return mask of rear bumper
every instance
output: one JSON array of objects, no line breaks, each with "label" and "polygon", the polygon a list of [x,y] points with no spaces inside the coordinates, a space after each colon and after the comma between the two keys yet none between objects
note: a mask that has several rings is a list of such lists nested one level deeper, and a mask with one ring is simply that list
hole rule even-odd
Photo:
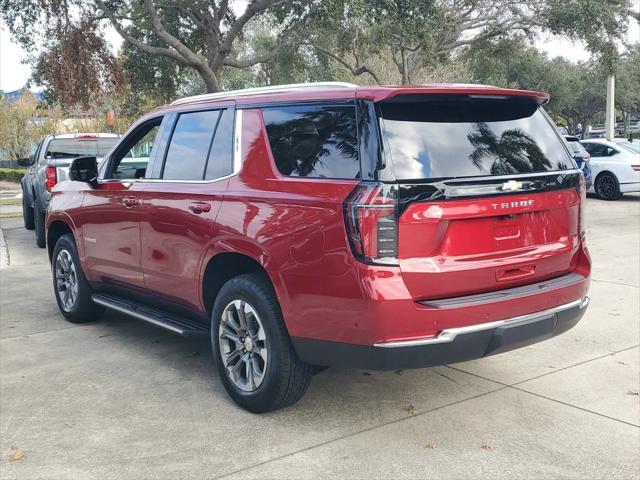
[{"label": "rear bumper", "polygon": [[400,341],[380,343],[370,346],[292,337],[293,344],[300,359],[312,365],[345,367],[374,370],[391,370],[429,367],[466,361],[505,352],[551,338],[570,329],[578,323],[584,314],[589,303],[589,297],[584,298],[552,308],[517,317],[491,322],[442,330],[437,336]]}]

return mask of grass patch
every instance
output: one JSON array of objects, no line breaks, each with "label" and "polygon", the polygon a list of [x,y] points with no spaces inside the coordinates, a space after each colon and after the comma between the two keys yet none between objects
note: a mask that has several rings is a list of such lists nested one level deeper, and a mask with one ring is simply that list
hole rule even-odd
[{"label": "grass patch", "polygon": [[0,205],[5,205],[3,206],[10,205],[21,205],[22,199],[23,198],[2,198],[4,199],[0,199]]},{"label": "grass patch", "polygon": [[26,169],[2,168],[0,168],[0,180],[10,182],[19,183],[21,179],[26,173]]},{"label": "grass patch", "polygon": [[22,212],[18,211],[19,212],[0,212],[0,219],[22,218]]}]

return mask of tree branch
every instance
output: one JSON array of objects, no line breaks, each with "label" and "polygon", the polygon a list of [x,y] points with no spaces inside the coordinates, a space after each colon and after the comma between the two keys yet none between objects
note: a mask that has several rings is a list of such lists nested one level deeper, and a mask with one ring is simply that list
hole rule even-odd
[{"label": "tree branch", "polygon": [[97,5],[105,14],[119,35],[126,41],[137,48],[152,55],[160,55],[168,57],[184,65],[189,65],[189,62],[178,52],[169,48],[157,47],[149,45],[128,34],[116,18],[114,14],[105,4],[102,0],[95,0]]},{"label": "tree branch", "polygon": [[364,73],[368,73],[374,80],[378,84],[382,84],[379,78],[366,64],[362,64],[353,66],[349,62],[342,58],[323,48],[316,45],[310,45],[322,54],[332,59],[340,64],[349,70],[354,76],[358,76]]}]

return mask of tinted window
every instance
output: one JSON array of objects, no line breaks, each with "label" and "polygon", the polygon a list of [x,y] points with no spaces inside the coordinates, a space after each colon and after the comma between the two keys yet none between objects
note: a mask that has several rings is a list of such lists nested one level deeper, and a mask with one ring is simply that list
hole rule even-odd
[{"label": "tinted window", "polygon": [[602,157],[606,156],[607,146],[602,144],[592,143],[583,143],[583,145],[590,155],[594,157]]},{"label": "tinted window", "polygon": [[395,175],[399,179],[423,179],[539,172],[574,168],[572,160],[554,128],[534,103],[527,101],[469,99],[460,94],[456,99],[436,99],[428,101],[401,101],[380,104],[382,116],[382,129],[388,145]]},{"label": "tinted window", "polygon": [[271,148],[277,168],[283,175],[307,177],[355,179],[360,177],[355,110],[354,106],[289,106],[283,107],[263,108],[263,114]]},{"label": "tinted window", "polygon": [[219,112],[215,110],[180,114],[172,136],[166,157],[162,175],[162,179],[185,180],[202,180],[204,176],[204,170]]},{"label": "tinted window", "polygon": [[112,147],[118,142],[119,138],[115,137],[99,138],[94,136],[80,137],[74,138],[62,138],[54,139],[49,142],[45,156],[47,158],[72,158],[82,156],[91,156],[102,157],[111,150]]},{"label": "tinted window", "polygon": [[208,159],[205,178],[209,180],[220,178],[232,173],[233,165],[233,110],[223,110],[218,123]]}]

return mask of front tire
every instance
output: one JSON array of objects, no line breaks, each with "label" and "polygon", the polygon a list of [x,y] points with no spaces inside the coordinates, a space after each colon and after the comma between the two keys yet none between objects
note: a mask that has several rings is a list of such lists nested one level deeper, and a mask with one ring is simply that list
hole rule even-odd
[{"label": "front tire", "polygon": [[24,227],[28,230],[32,230],[35,228],[34,217],[34,211],[33,207],[29,206],[26,197],[25,193],[23,191],[22,200],[22,204]]},{"label": "front tire", "polygon": [[36,243],[38,247],[43,248],[46,246],[45,225],[45,213],[40,210],[36,199],[34,202],[34,219],[36,239]]},{"label": "front tire", "polygon": [[239,406],[254,413],[263,413],[287,407],[298,401],[308,389],[313,372],[313,368],[299,360],[292,345],[285,327],[280,307],[268,278],[261,274],[245,274],[233,278],[224,285],[217,296],[212,313],[211,332],[212,347],[219,374],[226,391]]},{"label": "front tire", "polygon": [[622,195],[619,183],[615,175],[606,172],[599,175],[596,179],[594,188],[596,193],[601,199],[609,201],[619,199]]},{"label": "front tire", "polygon": [[92,290],[82,270],[77,251],[75,241],[72,234],[65,234],[57,240],[52,257],[53,284],[55,297],[61,313],[69,321],[75,323],[84,323],[99,319],[105,308],[96,304],[92,300]]}]

